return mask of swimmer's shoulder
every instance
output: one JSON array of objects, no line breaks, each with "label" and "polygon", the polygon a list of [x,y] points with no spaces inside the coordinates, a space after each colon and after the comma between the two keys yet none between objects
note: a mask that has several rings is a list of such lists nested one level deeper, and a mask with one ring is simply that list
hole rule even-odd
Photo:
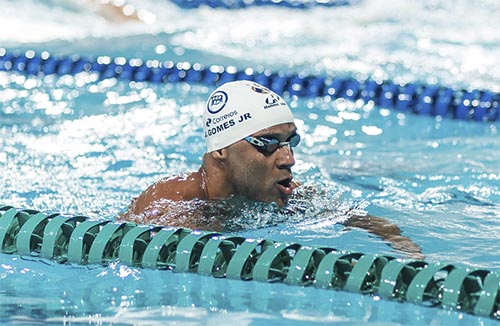
[{"label": "swimmer's shoulder", "polygon": [[150,202],[162,199],[165,199],[177,201],[183,200],[184,201],[188,201],[196,198],[200,198],[202,194],[200,184],[201,182],[195,173],[186,173],[188,174],[183,174],[172,177],[166,177],[152,184],[144,193]]}]

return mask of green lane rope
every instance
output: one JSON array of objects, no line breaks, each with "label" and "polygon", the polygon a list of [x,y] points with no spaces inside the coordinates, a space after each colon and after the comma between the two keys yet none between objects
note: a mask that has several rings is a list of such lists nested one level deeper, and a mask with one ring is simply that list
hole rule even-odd
[{"label": "green lane rope", "polygon": [[334,248],[304,246],[297,243],[278,243],[269,239],[258,240],[212,232],[194,231],[187,229],[90,219],[84,216],[74,216],[58,214],[48,214],[33,210],[0,205],[0,251],[8,254],[29,255],[53,260],[59,263],[92,264],[106,265],[113,261],[118,261],[128,266],[195,273],[208,276],[266,282],[282,282],[290,285],[307,286],[373,295],[387,299],[455,310],[500,320],[500,273],[483,269],[468,269],[451,264],[431,263],[423,261],[405,260],[385,255],[376,255],[338,250]]}]

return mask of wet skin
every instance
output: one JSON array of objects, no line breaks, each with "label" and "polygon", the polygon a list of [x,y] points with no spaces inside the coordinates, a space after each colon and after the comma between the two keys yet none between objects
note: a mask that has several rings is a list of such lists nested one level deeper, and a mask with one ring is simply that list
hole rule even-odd
[{"label": "wet skin", "polygon": [[[189,201],[194,199],[209,200],[228,198],[232,196],[241,196],[252,200],[270,203],[274,202],[280,207],[285,206],[289,197],[298,184],[292,181],[293,177],[291,169],[295,162],[293,151],[287,146],[280,147],[272,153],[266,153],[259,150],[253,145],[243,139],[225,148],[204,155],[203,163],[199,170],[188,174],[160,180],[144,191],[132,204],[125,216],[143,214],[148,212],[148,207],[152,209],[152,204],[160,200],[183,201]],[[296,126],[292,123],[286,123],[264,129],[251,135],[255,137],[262,136],[276,138],[281,142],[285,142],[296,133]],[[158,205],[154,205],[156,210]]]},{"label": "wet skin", "polygon": [[[274,202],[280,207],[285,206],[289,197],[297,185],[292,182],[293,177],[291,169],[295,163],[293,150],[287,146],[280,147],[272,153],[266,153],[257,149],[257,148],[246,141],[242,140],[228,147],[227,160],[228,180],[232,194],[236,195],[240,195],[253,200],[269,203]],[[282,142],[288,141],[290,137],[296,134],[296,127],[292,122],[271,127],[251,135],[255,137],[262,136],[269,138],[275,138]]]},{"label": "wet skin", "polygon": [[[257,201],[268,203],[274,202],[280,207],[285,206],[294,189],[300,185],[293,180],[292,168],[295,163],[294,154],[291,148],[284,146],[271,153],[265,153],[246,141],[242,140],[224,148],[204,155],[202,165],[198,171],[171,178],[165,178],[152,185],[133,201],[127,212],[118,219],[131,220],[138,223],[149,223],[217,231],[223,231],[227,216],[217,215],[216,219],[210,218],[203,210],[203,206],[212,205],[213,201],[238,196]],[[401,235],[401,230],[394,224],[382,218],[368,215],[364,216],[353,216],[343,224],[347,226],[362,228],[388,242],[394,249],[399,250],[414,258],[423,258],[420,248],[408,238]],[[287,142],[296,132],[296,126],[292,123],[285,123],[265,129],[251,135],[255,137],[262,136],[277,139],[281,142]],[[188,203],[197,199],[203,201],[202,206],[198,200],[197,205]]]}]

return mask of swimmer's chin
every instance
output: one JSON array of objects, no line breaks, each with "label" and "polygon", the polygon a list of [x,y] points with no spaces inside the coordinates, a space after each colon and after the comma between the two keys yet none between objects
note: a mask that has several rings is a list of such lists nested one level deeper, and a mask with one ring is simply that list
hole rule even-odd
[{"label": "swimmer's chin", "polygon": [[290,196],[286,195],[282,195],[280,198],[273,200],[268,201],[265,203],[272,204],[276,205],[280,209],[288,205],[289,200]]},{"label": "swimmer's chin", "polygon": [[[271,205],[279,208],[283,208],[287,206],[289,202],[289,199],[294,196],[294,195],[293,191],[290,195],[281,193],[273,198],[253,198],[248,196],[234,195],[230,197],[225,199],[226,200],[230,202],[239,200],[265,204],[267,205]],[[296,186],[292,188],[295,190]]]}]

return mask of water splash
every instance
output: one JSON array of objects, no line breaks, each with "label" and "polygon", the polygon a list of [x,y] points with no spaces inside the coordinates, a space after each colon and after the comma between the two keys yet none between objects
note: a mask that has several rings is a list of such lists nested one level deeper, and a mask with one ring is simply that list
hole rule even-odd
[{"label": "water splash", "polygon": [[[368,202],[363,200],[348,200],[335,188],[321,186],[304,186],[297,189],[290,199],[288,205],[281,209],[274,203],[265,203],[253,201],[240,196],[233,196],[227,199],[206,201],[197,199],[189,201],[174,201],[166,199],[157,200],[146,207],[142,213],[138,214],[127,213],[117,218],[141,224],[150,224],[174,226],[214,231],[237,232],[243,230],[250,230],[275,226],[282,224],[293,224],[304,226],[326,223],[330,224],[343,223],[353,216],[365,216]],[[129,211],[133,211],[135,201],[133,201]]]}]

